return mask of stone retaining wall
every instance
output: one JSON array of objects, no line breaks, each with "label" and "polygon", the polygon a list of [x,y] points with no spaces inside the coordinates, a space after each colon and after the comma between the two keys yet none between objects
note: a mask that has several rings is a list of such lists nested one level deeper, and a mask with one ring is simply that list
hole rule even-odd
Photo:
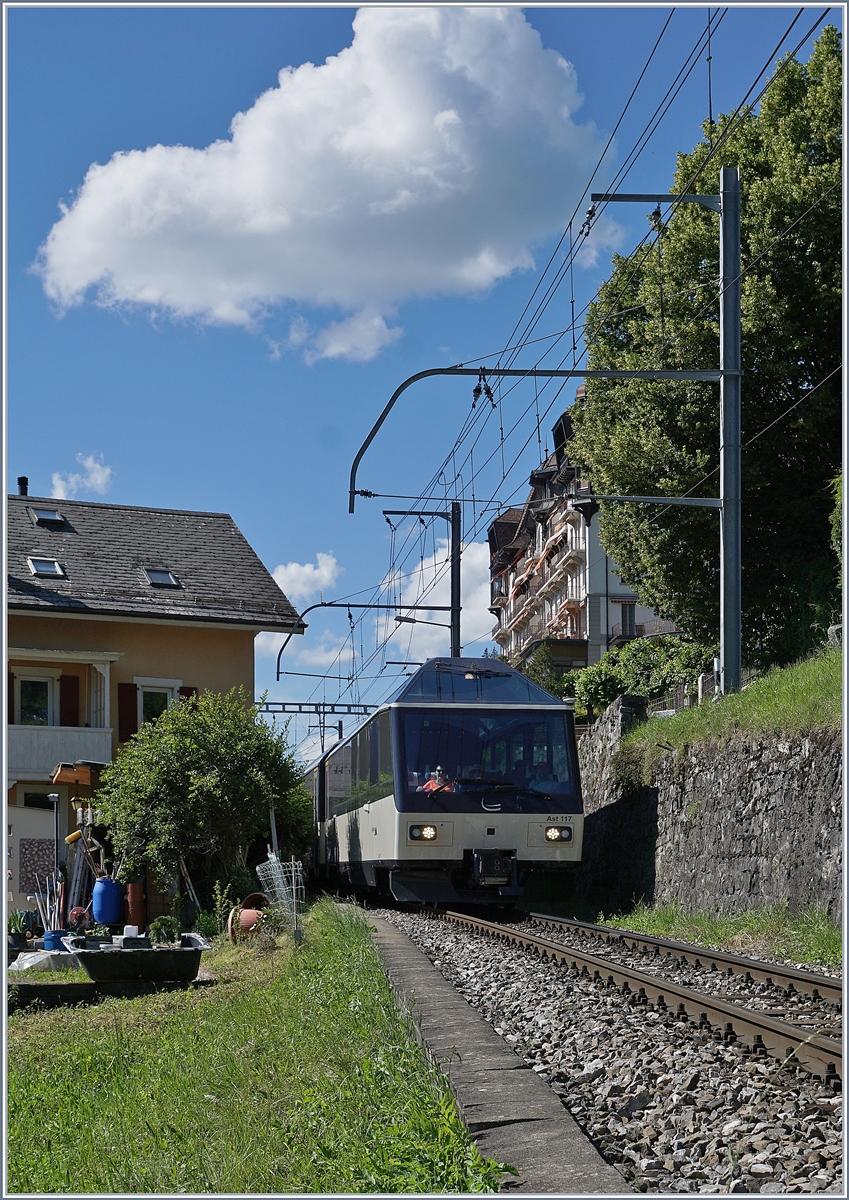
[{"label": "stone retaining wall", "polygon": [[583,898],[610,913],[637,900],[677,901],[685,907],[727,912],[787,900],[794,909],[811,900],[824,904],[839,921],[842,907],[842,759],[840,734],[822,730],[800,738],[738,736],[719,746],[706,743],[663,754],[654,771],[653,786],[624,794],[611,772],[611,761],[622,737],[643,716],[644,702],[625,696],[613,704],[579,743],[586,819],[580,886]]}]

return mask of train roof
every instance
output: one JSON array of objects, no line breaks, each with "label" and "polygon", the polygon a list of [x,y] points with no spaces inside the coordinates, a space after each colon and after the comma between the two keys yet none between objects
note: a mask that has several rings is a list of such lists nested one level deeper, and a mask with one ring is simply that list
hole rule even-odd
[{"label": "train roof", "polygon": [[[517,670],[495,658],[462,658],[435,658],[427,661],[391,695],[380,705],[378,711],[397,704],[419,705],[423,703],[500,706],[551,706],[563,710],[570,703],[556,697]],[[335,744],[304,768],[307,774],[359,731],[360,726],[341,742]]]},{"label": "train roof", "polygon": [[385,703],[389,704],[421,702],[500,705],[549,705],[564,708],[563,702],[514,668],[494,658],[462,658],[433,658],[423,664]]}]

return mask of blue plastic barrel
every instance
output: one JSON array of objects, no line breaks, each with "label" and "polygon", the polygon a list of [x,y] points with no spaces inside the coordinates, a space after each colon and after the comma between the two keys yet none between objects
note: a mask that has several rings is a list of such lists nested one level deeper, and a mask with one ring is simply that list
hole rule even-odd
[{"label": "blue plastic barrel", "polygon": [[107,925],[119,924],[123,922],[123,897],[121,885],[109,878],[101,878],[96,880],[93,890],[92,910],[94,919],[97,923]]}]

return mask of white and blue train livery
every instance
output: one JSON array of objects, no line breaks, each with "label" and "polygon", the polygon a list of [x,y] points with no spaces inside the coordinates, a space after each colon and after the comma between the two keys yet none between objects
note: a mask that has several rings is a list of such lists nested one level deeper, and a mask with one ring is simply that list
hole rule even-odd
[{"label": "white and blue train livery", "polygon": [[309,768],[304,779],[313,797],[316,834],[312,872],[320,882],[399,901],[429,904],[511,903],[521,896],[531,872],[571,869],[582,858],[583,812],[572,708],[509,666],[491,658],[439,658],[428,661],[353,734],[333,747]]}]

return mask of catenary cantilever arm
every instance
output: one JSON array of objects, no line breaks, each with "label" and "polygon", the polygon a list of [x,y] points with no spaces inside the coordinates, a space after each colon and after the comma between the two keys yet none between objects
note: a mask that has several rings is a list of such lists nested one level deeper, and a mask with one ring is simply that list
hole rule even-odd
[{"label": "catenary cantilever arm", "polygon": [[414,383],[422,379],[438,375],[533,378],[562,378],[639,379],[717,382],[724,373],[720,370],[681,370],[631,371],[531,368],[527,369],[468,367],[460,364],[452,367],[428,369],[417,373],[402,382],[392,395],[355,456],[350,473],[349,494],[349,514],[355,511],[356,478],[359,465],[366,451],[402,393]]},{"label": "catenary cantilever arm", "polygon": [[396,610],[401,609],[427,611],[451,611],[450,606],[430,605],[406,605],[402,603],[385,604],[381,603],[349,603],[345,601],[331,602],[321,601],[309,606],[301,613],[296,624],[287,636],[278,653],[276,663],[276,677],[279,682],[281,673],[280,668],[280,660],[283,653],[296,630],[302,623],[304,617],[310,612],[319,607],[329,607],[349,609],[355,608],[362,609],[384,609]]}]

